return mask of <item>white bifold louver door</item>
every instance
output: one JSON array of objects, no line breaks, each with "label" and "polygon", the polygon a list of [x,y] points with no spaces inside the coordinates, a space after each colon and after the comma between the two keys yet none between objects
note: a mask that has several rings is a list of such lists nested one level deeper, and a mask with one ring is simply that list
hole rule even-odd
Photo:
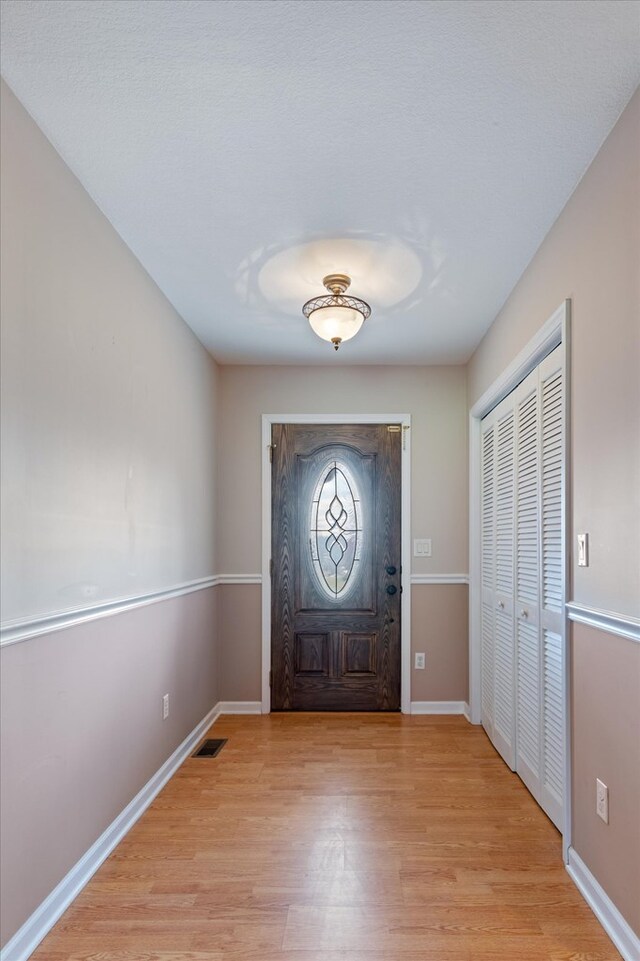
[{"label": "white bifold louver door", "polygon": [[511,768],[515,768],[515,739],[514,734],[515,712],[513,619],[514,615],[514,412],[513,405],[508,397],[482,421],[482,603],[483,613],[482,636],[482,721],[496,747]]},{"label": "white bifold louver door", "polygon": [[563,625],[564,584],[563,517],[564,449],[563,346],[553,351],[520,385],[482,420],[481,445],[482,715],[482,723],[500,754],[519,775],[557,827],[562,825],[564,764],[564,678]]},{"label": "white bifold louver door", "polygon": [[563,381],[563,348],[559,347],[540,364],[541,443],[541,467],[540,472],[541,578],[540,623],[542,687],[542,726],[540,803],[557,827],[562,824],[564,799],[565,737],[565,672],[565,501],[563,495],[565,480],[566,410],[565,387]]}]

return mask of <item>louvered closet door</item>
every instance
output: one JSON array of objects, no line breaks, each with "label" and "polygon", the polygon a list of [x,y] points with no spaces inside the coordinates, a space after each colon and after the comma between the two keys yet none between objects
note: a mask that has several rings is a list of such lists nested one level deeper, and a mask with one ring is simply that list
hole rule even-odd
[{"label": "louvered closet door", "polygon": [[481,445],[481,589],[482,596],[481,665],[482,686],[481,693],[481,721],[490,738],[493,738],[494,696],[495,568],[495,418],[489,417],[482,422]]},{"label": "louvered closet door", "polygon": [[487,460],[486,490],[493,484],[486,515],[487,528],[491,525],[489,510],[493,511],[493,552],[487,551],[486,562],[483,566],[483,617],[483,665],[493,663],[493,670],[484,687],[485,699],[488,706],[493,699],[493,714],[486,728],[495,746],[511,768],[515,769],[514,580],[514,463],[515,419],[512,398],[506,398],[482,421],[488,445],[488,431],[493,431],[493,481],[489,481],[489,469]]},{"label": "louvered closet door", "polygon": [[539,372],[536,368],[515,391],[516,433],[516,542],[515,546],[516,588],[515,610],[516,664],[516,770],[538,801],[541,793],[541,673],[539,604],[540,592],[539,509],[540,431]]},{"label": "louvered closet door", "polygon": [[563,347],[559,346],[540,365],[541,446],[540,497],[541,549],[541,583],[540,630],[542,686],[542,728],[540,804],[555,824],[561,829],[563,818],[564,792],[564,742],[566,721],[564,707],[565,670],[563,637],[564,631],[564,567],[565,563],[563,535],[564,525],[562,490],[564,481],[564,449],[566,433],[563,375]]},{"label": "louvered closet door", "polygon": [[557,827],[562,827],[564,766],[564,712],[563,575],[564,567],[562,498],[565,432],[562,374],[563,346],[556,349],[506,398],[482,420],[481,439],[482,723],[494,744],[510,767],[515,770]]}]

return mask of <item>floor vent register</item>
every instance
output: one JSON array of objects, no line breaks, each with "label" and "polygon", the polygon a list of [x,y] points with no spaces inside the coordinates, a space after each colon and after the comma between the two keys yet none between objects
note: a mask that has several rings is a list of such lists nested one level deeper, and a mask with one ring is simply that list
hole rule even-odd
[{"label": "floor vent register", "polygon": [[206,739],[200,746],[192,756],[193,757],[216,757],[227,742],[227,739]]}]

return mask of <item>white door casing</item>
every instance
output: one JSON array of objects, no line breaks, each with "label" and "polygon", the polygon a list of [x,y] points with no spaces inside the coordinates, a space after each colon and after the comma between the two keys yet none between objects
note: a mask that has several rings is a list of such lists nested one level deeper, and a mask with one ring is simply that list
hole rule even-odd
[{"label": "white door casing", "polygon": [[358,424],[377,423],[400,424],[403,436],[401,466],[401,557],[403,590],[401,600],[401,712],[409,714],[411,710],[411,483],[411,415],[407,413],[356,414],[262,414],[262,608],[261,612],[262,632],[262,666],[261,670],[262,690],[261,713],[270,713],[271,697],[269,679],[271,660],[271,586],[270,569],[272,534],[271,468],[270,457],[271,433],[272,424],[282,423],[337,424]]}]

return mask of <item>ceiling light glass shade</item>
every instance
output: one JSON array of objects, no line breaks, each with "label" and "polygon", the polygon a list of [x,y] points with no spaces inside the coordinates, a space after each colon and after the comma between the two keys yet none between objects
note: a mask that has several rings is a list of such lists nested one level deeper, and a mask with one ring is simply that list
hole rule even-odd
[{"label": "ceiling light glass shade", "polygon": [[350,339],[358,333],[365,319],[370,316],[371,309],[367,303],[355,297],[343,296],[350,283],[350,278],[345,275],[333,274],[324,278],[323,282],[326,288],[331,291],[330,295],[314,298],[303,305],[303,313],[307,317],[312,328],[319,337],[332,343],[336,351],[342,342]]},{"label": "ceiling light glass shade", "polygon": [[327,306],[316,309],[309,314],[309,322],[316,335],[328,341],[338,339],[342,342],[350,339],[358,333],[364,321],[364,316],[358,310],[343,306]]}]

